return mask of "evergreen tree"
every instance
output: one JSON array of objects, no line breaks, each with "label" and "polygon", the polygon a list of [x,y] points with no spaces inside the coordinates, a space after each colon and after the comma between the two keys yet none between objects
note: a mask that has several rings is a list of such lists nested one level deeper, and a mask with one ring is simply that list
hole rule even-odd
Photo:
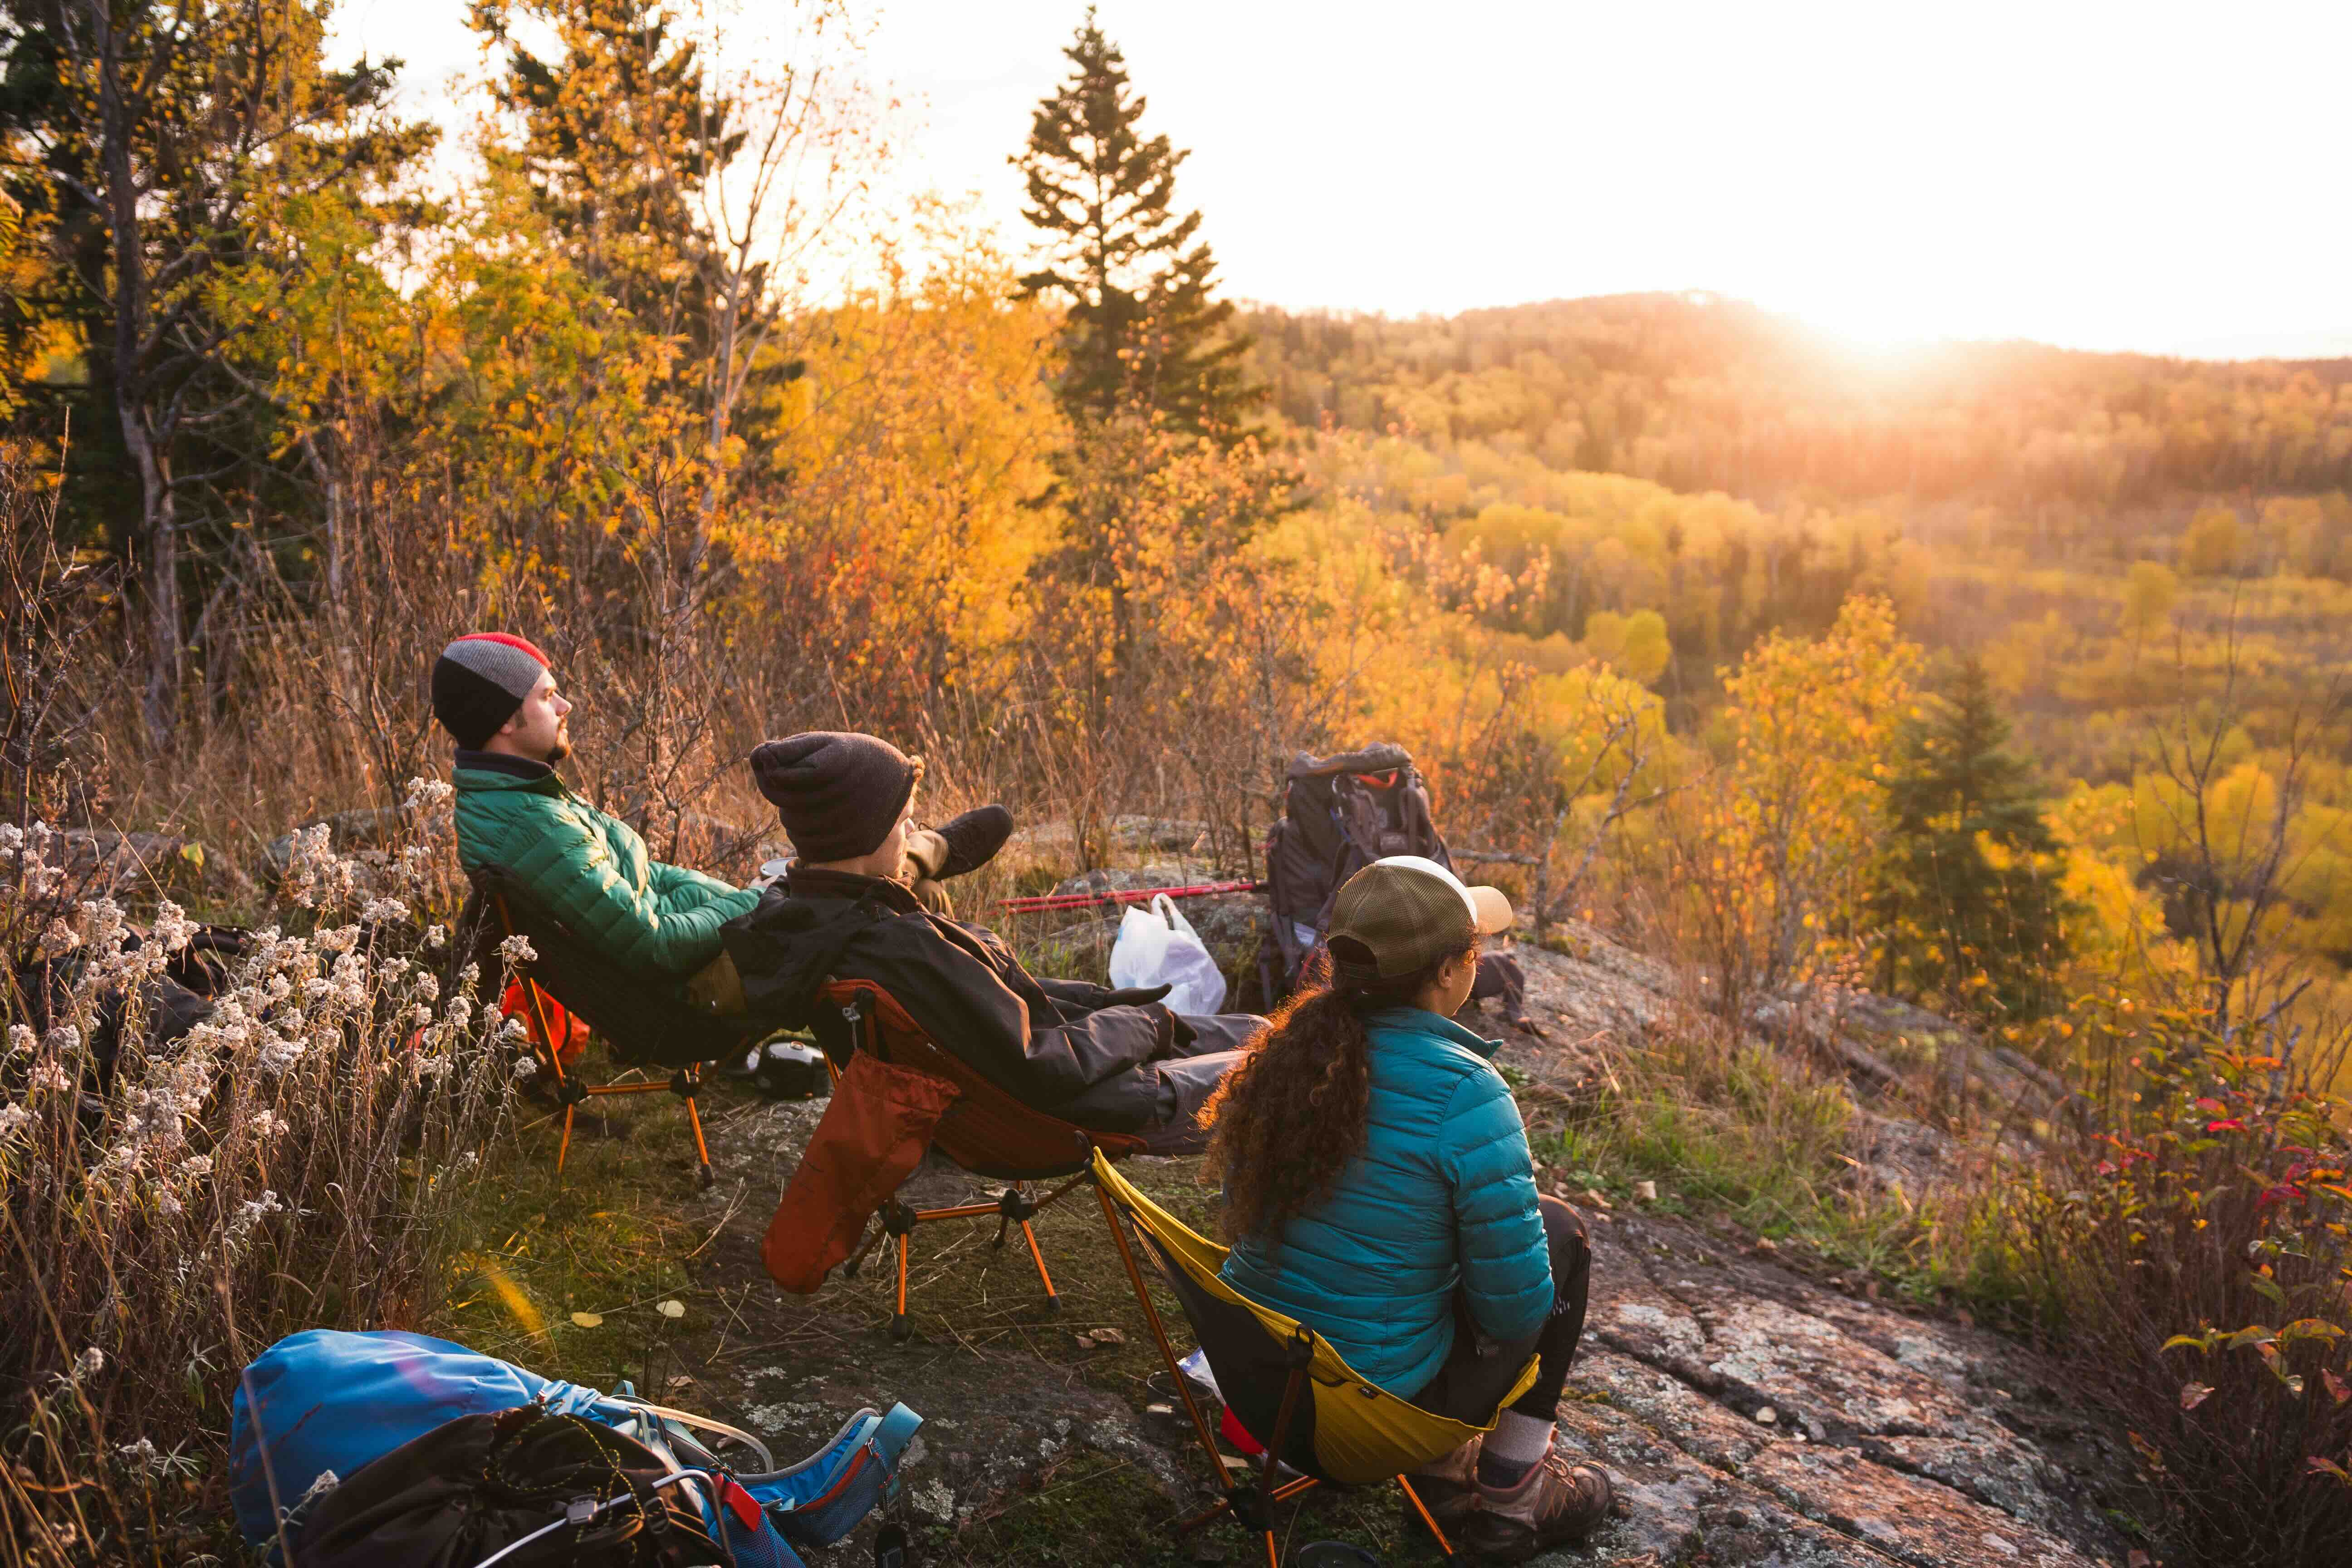
[{"label": "evergreen tree", "polygon": [[[751,133],[739,122],[740,105],[715,82],[695,41],[680,37],[672,9],[654,0],[472,0],[470,26],[505,48],[506,71],[493,85],[499,104],[520,120],[520,142],[496,154],[528,182],[533,205],[547,220],[562,254],[634,330],[661,340],[670,356],[666,392],[692,419],[701,439],[692,540],[684,559],[690,574],[705,562],[719,497],[730,478],[758,467],[749,455],[773,449],[782,409],[770,393],[803,374],[802,362],[773,341],[784,321],[765,262],[752,258],[758,213],[738,214],[740,232],[724,232],[706,197],[709,184],[743,154]],[[746,159],[755,192],[773,184],[787,128]],[[536,21],[551,32],[559,48],[542,59],[517,37],[517,21]]]},{"label": "evergreen tree", "polygon": [[[670,18],[645,0],[474,0],[470,26],[504,46],[507,68],[492,88],[499,106],[520,120],[521,142],[509,153],[529,180],[535,202],[564,240],[569,257],[646,331],[685,340],[691,350],[708,332],[721,250],[696,201],[705,182],[741,151],[746,134],[730,124],[732,104],[708,90],[696,46],[672,38]],[[517,19],[538,21],[553,32],[560,51],[542,60],[514,36]]]},{"label": "evergreen tree", "polygon": [[1929,700],[1923,715],[1906,726],[1901,763],[1885,787],[1891,831],[1877,865],[1872,912],[1882,932],[1882,984],[1895,993],[1939,999],[1981,1016],[2032,1017],[2046,1014],[2058,1001],[2055,972],[2065,952],[2065,926],[2074,910],[2057,883],[2059,847],[2045,821],[2025,763],[2007,749],[2011,731],[1980,664],[1972,657],[1963,663],[1947,693]]},{"label": "evergreen tree", "polygon": [[[74,441],[117,480],[100,492],[120,507],[99,521],[105,541],[138,564],[149,659],[142,706],[152,742],[166,745],[177,732],[191,596],[200,601],[230,522],[270,479],[267,397],[233,361],[267,310],[224,313],[222,290],[268,289],[277,205],[389,179],[432,144],[431,128],[395,123],[387,111],[397,60],[331,68],[325,58],[329,0],[253,6],[222,0],[0,0],[0,179],[23,214],[10,276],[36,289],[5,311],[10,335],[60,337],[80,351],[89,382],[65,402],[94,416],[75,420]],[[43,255],[24,257],[25,236],[37,233]]]},{"label": "evergreen tree", "polygon": [[1068,304],[1063,340],[1066,367],[1057,393],[1066,410],[1082,428],[1134,410],[1146,410],[1178,431],[1234,445],[1266,392],[1245,377],[1240,361],[1251,340],[1233,330],[1234,307],[1214,298],[1214,261],[1208,244],[1195,240],[1202,215],[1173,211],[1175,173],[1189,153],[1172,148],[1165,134],[1145,139],[1139,129],[1148,100],[1132,93],[1122,54],[1099,30],[1091,8],[1066,53],[1073,73],[1035,111],[1028,150],[1014,161],[1027,179],[1026,219],[1045,237],[1044,264],[1020,279],[1024,298],[1052,293]]}]

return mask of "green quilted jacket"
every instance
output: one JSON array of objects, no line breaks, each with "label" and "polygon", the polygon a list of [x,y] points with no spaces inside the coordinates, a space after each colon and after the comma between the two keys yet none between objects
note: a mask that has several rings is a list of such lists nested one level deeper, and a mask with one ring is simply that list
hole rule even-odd
[{"label": "green quilted jacket", "polygon": [[525,884],[539,901],[621,966],[682,976],[696,971],[719,954],[721,924],[755,908],[760,897],[695,871],[652,860],[641,837],[627,825],[592,807],[571,793],[551,769],[534,777],[480,763],[480,753],[461,753],[451,781],[456,791],[455,819],[461,861],[468,869],[493,865]]}]

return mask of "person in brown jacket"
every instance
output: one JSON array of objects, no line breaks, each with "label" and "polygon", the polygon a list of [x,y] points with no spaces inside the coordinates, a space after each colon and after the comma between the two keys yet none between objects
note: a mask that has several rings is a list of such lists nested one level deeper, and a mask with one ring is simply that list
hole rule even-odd
[{"label": "person in brown jacket", "polygon": [[871,980],[896,998],[931,1039],[1021,1101],[1087,1129],[1140,1135],[1156,1152],[1196,1152],[1202,1143],[1195,1115],[1264,1020],[1250,1015],[1179,1016],[1159,1003],[1165,987],[1138,993],[1032,976],[994,932],[930,912],[892,873],[900,864],[922,764],[876,736],[813,731],[761,745],[751,758],[759,789],[774,805],[800,856],[754,910],[730,922],[721,932],[752,1013],[789,1027],[806,1024],[815,988],[828,977]]}]

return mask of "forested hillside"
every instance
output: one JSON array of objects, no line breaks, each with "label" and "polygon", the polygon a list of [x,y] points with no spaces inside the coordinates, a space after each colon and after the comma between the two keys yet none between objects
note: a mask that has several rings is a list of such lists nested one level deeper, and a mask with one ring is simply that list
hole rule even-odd
[{"label": "forested hillside", "polygon": [[[503,1113],[474,998],[432,988],[459,881],[425,838],[450,760],[424,691],[436,651],[468,628],[520,633],[550,653],[576,709],[572,786],[644,829],[656,855],[741,877],[775,821],[743,765],[759,741],[805,728],[873,731],[924,755],[927,813],[1000,799],[1067,848],[1040,886],[1134,857],[1118,821],[1175,824],[1202,868],[1254,876],[1290,756],[1392,739],[1413,750],[1462,859],[1516,897],[1530,943],[1580,918],[1661,959],[1684,1012],[1580,1089],[1558,1161],[1647,1158],[1717,1203],[1916,1296],[2058,1337],[2101,1371],[2146,1446],[2165,1530],[2217,1563],[2285,1563],[2352,1517],[2352,1273],[2341,1079],[2352,1017],[2352,362],[2214,363],[1996,343],[1861,351],[1733,300],[1627,294],[1404,321],[1235,307],[1128,60],[1088,15],[1019,147],[1026,225],[1007,235],[939,200],[883,208],[890,128],[845,66],[844,4],[779,6],[767,54],[730,53],[722,16],[688,0],[482,0],[467,8],[484,69],[446,189],[425,176],[443,133],[398,111],[399,62],[328,58],[332,0],[0,0],[0,930],[12,963],[0,1071],[0,1202],[40,1215],[0,1248],[0,1315],[58,1331],[0,1344],[0,1392],[51,1400],[102,1340],[110,1380],[74,1444],[184,1426],[217,1458],[222,1346],[334,1318],[410,1321],[437,1309],[454,1206],[391,1114],[327,1066],[353,1040],[383,1075],[463,1069],[450,1150]],[[110,969],[79,969],[70,1027],[21,971],[125,939],[104,855],[152,829],[194,914],[291,931],[218,1049],[236,1105],[170,1085],[77,1098]],[[1788,1021],[1867,988],[1927,1006],[2053,1088],[2045,1116],[1996,1116],[1960,1090],[1905,1105],[1951,1141],[1935,1194],[1869,1186],[1843,1138],[1868,1120]],[[0,1519],[47,1517],[81,1484],[79,1450],[0,1444],[48,1479],[0,1468]],[[331,813],[403,833],[371,845],[384,887],[312,886]],[[160,932],[193,930],[150,880],[121,895]],[[365,1182],[331,1163],[365,1122]]]}]

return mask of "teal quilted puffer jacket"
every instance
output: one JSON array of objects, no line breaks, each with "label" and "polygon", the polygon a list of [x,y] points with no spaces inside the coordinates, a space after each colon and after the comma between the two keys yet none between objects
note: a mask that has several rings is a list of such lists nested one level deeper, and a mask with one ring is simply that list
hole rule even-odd
[{"label": "teal quilted puffer jacket", "polygon": [[1454,1294],[1461,1288],[1480,1330],[1499,1341],[1524,1339],[1538,1331],[1554,1301],[1549,1260],[1524,1127],[1507,1086],[1489,1060],[1498,1046],[1432,1012],[1400,1006],[1366,1015],[1371,1045],[1367,1142],[1324,1203],[1289,1221],[1276,1248],[1248,1237],[1234,1245],[1221,1272],[1233,1288],[1314,1328],[1361,1376],[1402,1397],[1412,1396],[1433,1376],[1454,1343]]},{"label": "teal quilted puffer jacket", "polygon": [[469,869],[487,865],[499,868],[524,884],[542,905],[623,967],[684,977],[718,956],[720,925],[757,906],[758,893],[737,889],[698,872],[652,860],[641,837],[628,826],[576,798],[551,771],[534,777],[462,763],[454,771],[455,818],[461,862]]}]

